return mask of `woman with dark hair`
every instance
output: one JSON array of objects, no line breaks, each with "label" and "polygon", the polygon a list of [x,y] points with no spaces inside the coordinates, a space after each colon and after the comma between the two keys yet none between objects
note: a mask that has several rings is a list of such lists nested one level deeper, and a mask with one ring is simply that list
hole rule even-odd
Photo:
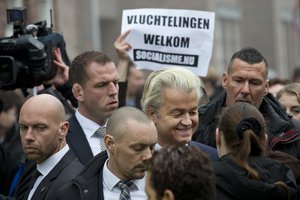
[{"label": "woman with dark hair", "polygon": [[266,125],[263,117],[257,108],[247,103],[237,103],[228,107],[221,113],[218,126],[216,130],[216,141],[218,153],[220,158],[213,164],[217,179],[217,199],[240,199],[244,200],[249,199],[261,199],[265,200],[270,199],[274,200],[277,199],[296,199],[296,182],[292,171],[284,164],[267,157],[265,154],[265,148],[267,140],[266,129]]}]

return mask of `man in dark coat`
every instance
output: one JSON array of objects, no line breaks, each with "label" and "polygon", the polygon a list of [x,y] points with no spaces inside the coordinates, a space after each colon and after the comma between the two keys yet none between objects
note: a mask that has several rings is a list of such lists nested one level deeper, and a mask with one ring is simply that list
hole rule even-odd
[{"label": "man in dark coat", "polygon": [[215,136],[215,132],[218,119],[218,115],[224,107],[231,105],[237,102],[247,102],[257,107],[263,115],[268,125],[268,146],[269,150],[279,150],[290,154],[299,159],[300,157],[300,137],[299,135],[300,123],[288,116],[276,99],[272,95],[268,93],[268,83],[267,79],[268,73],[268,65],[267,61],[259,51],[254,48],[244,48],[234,54],[231,59],[227,72],[224,72],[222,79],[222,85],[225,91],[212,100],[206,105],[199,108],[199,116],[200,122],[197,130],[193,138],[193,140],[215,147],[216,145]]},{"label": "man in dark coat", "polygon": [[124,195],[123,190],[118,186],[120,182],[131,184],[127,191],[127,195],[129,194],[132,200],[137,199],[146,199],[145,186],[146,163],[152,156],[154,146],[157,141],[157,133],[154,123],[140,110],[133,107],[123,107],[115,111],[114,111],[109,120],[107,126],[107,131],[104,140],[109,157],[109,159],[105,150],[93,158],[79,175],[74,178],[71,183],[64,186],[58,193],[58,199],[61,200],[70,199],[75,200],[79,199],[84,200],[94,199],[103,200],[104,196],[110,199],[119,199],[120,195]]},{"label": "man in dark coat", "polygon": [[28,99],[21,108],[19,120],[22,146],[28,160],[30,161],[26,163],[15,193],[14,197],[19,200],[26,199],[45,199],[49,200],[56,199],[57,192],[60,187],[70,181],[77,174],[83,169],[82,165],[70,150],[66,142],[66,137],[69,125],[66,119],[64,108],[61,102],[54,96],[46,94],[41,94]]},{"label": "man in dark coat", "polygon": [[126,79],[127,77],[128,61],[125,55],[127,55],[126,51],[131,47],[125,40],[125,37],[129,34],[129,30],[119,36],[114,44],[119,57],[118,68],[108,56],[100,52],[94,51],[87,51],[77,56],[72,63],[69,72],[69,79],[72,86],[72,91],[74,96],[78,102],[78,107],[74,115],[70,117],[69,122],[70,126],[68,135],[67,136],[67,142],[81,163],[86,164],[97,154],[104,150],[103,136],[98,134],[97,131],[99,128],[105,130],[107,121],[113,111],[120,107],[125,105],[127,85]]}]

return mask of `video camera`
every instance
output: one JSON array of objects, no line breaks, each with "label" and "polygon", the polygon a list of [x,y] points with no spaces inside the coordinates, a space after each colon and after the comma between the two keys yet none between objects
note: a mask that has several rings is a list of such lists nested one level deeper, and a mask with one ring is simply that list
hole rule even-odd
[{"label": "video camera", "polygon": [[58,47],[61,51],[64,62],[68,65],[70,64],[65,48],[65,42],[61,34],[52,32],[52,27],[47,27],[47,24],[45,20],[32,24],[26,25],[27,17],[25,7],[16,7],[11,9],[7,9],[7,24],[14,22],[13,31],[13,35],[10,37],[0,38],[0,89],[9,90],[19,88],[31,88],[53,78],[56,73],[56,68],[53,62],[53,50]]}]

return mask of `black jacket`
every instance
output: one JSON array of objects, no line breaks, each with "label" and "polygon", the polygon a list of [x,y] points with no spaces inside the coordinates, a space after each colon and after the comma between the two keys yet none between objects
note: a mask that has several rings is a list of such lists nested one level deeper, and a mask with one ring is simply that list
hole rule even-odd
[{"label": "black jacket", "polygon": [[77,200],[91,200],[89,199],[98,200],[104,200],[103,191],[103,184],[98,180],[103,180],[103,174],[102,172],[105,161],[108,159],[107,152],[103,151],[96,155],[86,166],[71,182],[71,183],[64,186],[59,190],[58,195],[58,200],[64,200],[68,199]]},{"label": "black jacket", "polygon": [[[16,173],[18,170],[19,166],[22,166],[19,161],[12,156],[11,155],[9,150],[2,145],[4,144],[0,144],[0,193],[4,195],[9,195],[9,192],[11,184],[14,178]],[[22,169],[23,168],[19,169],[22,170]]]},{"label": "black jacket", "polygon": [[[69,127],[67,137],[66,135],[67,142],[70,148],[82,164],[85,165],[94,157],[92,150],[88,141],[81,126],[80,125],[75,115],[73,115],[68,119],[69,123]],[[121,107],[125,105],[126,94],[127,86],[127,82],[119,82],[119,107]]]},{"label": "black jacket", "polygon": [[[263,98],[261,106],[259,108],[265,119],[268,126],[269,150],[276,150],[285,152],[299,159],[300,159],[300,122],[290,117],[284,110],[277,100],[270,94],[268,94]],[[216,147],[215,135],[215,131],[217,126],[217,116],[223,110],[221,109],[225,107],[226,93],[224,92],[211,101],[205,106],[199,108],[199,126],[196,132],[193,137],[193,140],[206,144],[210,146]]]},{"label": "black jacket", "polygon": [[[57,191],[64,185],[70,182],[83,168],[83,166],[74,155],[70,149],[55,166],[49,173],[41,182],[36,189],[32,197],[32,200],[49,200],[56,199],[57,195]],[[26,199],[29,193],[28,188],[30,183],[31,177],[33,173],[36,168],[36,162],[28,162],[24,168],[21,178],[16,190],[14,197],[18,200]]]},{"label": "black jacket", "polygon": [[290,199],[296,199],[296,182],[292,171],[284,164],[264,156],[249,157],[248,161],[251,166],[256,169],[260,177],[260,180],[251,179],[247,176],[247,172],[232,161],[226,154],[225,156],[221,157],[218,161],[214,162],[214,170],[216,174],[217,182],[217,199],[224,200],[230,199],[231,200],[254,200],[252,199],[259,200],[277,200],[275,199],[282,200],[287,199],[285,190],[274,186],[273,183],[280,181],[286,183],[290,192]]}]

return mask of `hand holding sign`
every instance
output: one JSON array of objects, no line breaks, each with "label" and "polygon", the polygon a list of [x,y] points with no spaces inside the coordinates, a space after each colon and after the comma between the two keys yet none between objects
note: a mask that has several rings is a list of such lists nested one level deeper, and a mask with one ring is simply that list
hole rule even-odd
[{"label": "hand holding sign", "polygon": [[126,81],[127,77],[127,74],[129,66],[133,64],[129,56],[128,55],[128,51],[132,48],[130,44],[129,43],[125,41],[125,39],[128,35],[130,32],[130,30],[127,30],[118,37],[114,43],[114,46],[118,56],[118,63],[117,68],[119,76],[119,81]]},{"label": "hand holding sign", "polygon": [[131,49],[131,45],[127,42],[126,43],[125,39],[128,35],[130,32],[130,30],[128,30],[126,31],[119,36],[114,43],[114,46],[116,51],[118,55],[119,60],[122,59],[120,60],[124,59],[128,59],[128,55],[127,52]]}]

